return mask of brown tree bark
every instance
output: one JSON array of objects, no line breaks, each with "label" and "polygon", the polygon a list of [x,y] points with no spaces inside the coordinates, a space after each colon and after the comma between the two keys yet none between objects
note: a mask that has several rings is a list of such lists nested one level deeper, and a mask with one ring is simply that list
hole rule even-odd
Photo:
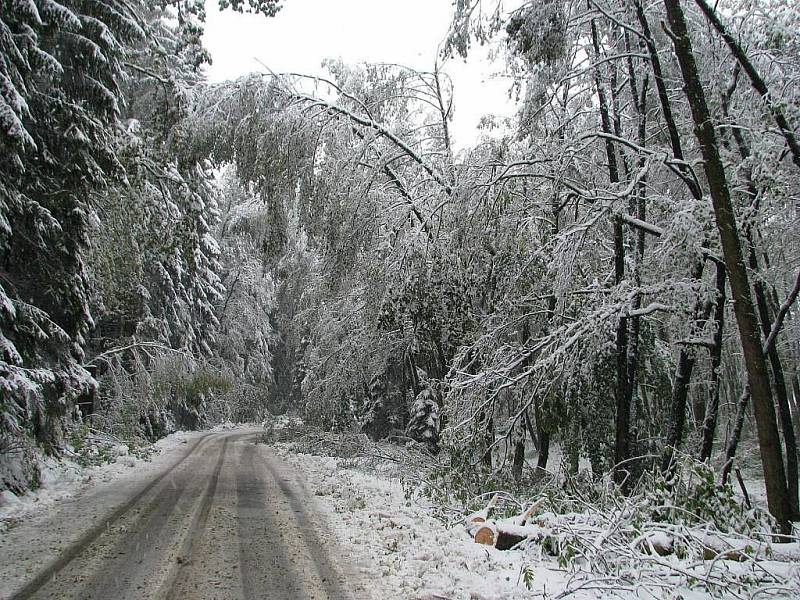
[{"label": "brown tree bark", "polygon": [[[800,505],[798,501],[798,472],[797,445],[794,427],[791,418],[787,388],[783,365],[775,345],[767,343],[764,348],[771,368],[773,388],[777,402],[780,426],[786,454],[786,479],[790,508],[793,520],[800,517]],[[756,241],[754,220],[759,210],[761,197],[749,169],[745,169],[746,195],[750,199],[751,217],[744,223],[743,232],[747,245],[748,265],[752,273],[756,274],[753,289],[762,332],[765,338],[769,339],[773,324],[771,315],[767,286],[758,274],[760,270]],[[739,69],[737,64],[732,83],[721,103],[724,116],[733,126],[731,131],[742,161],[747,161],[752,153],[742,133],[730,117],[728,107],[738,79]],[[768,266],[768,254],[765,249],[762,254]]]},{"label": "brown tree bark", "polygon": [[685,93],[690,106],[695,127],[695,134],[700,144],[717,227],[729,276],[733,302],[755,414],[769,510],[779,525],[781,532],[787,533],[791,530],[789,501],[774,407],[766,363],[739,236],[726,175],[719,152],[717,138],[693,50],[684,13],[679,0],[664,0],[673,44],[685,85]]},{"label": "brown tree bark", "polygon": [[[780,423],[786,454],[786,482],[789,502],[793,520],[800,518],[800,505],[798,505],[798,471],[797,444],[790,410],[784,371],[777,349],[773,343],[767,350],[767,355],[773,376],[774,389],[777,402]],[[757,281],[755,287],[756,299],[763,335],[768,338],[772,327],[772,323],[763,282]],[[750,256],[751,267],[755,259],[755,251],[751,245]]]}]

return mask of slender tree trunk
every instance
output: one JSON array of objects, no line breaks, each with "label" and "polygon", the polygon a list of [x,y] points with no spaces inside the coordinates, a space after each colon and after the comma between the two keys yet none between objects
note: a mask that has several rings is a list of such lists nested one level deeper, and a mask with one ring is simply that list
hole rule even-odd
[{"label": "slender tree trunk", "polygon": [[[640,418],[638,407],[642,404],[638,391],[637,372],[639,362],[641,317],[637,315],[629,318],[627,362],[626,363],[626,403],[630,408],[630,436],[634,449],[629,448],[629,453],[639,452],[636,447],[639,437],[637,424]],[[625,32],[625,50],[628,56],[627,62],[630,91],[637,115],[637,143],[642,147],[646,146],[647,128],[647,100],[649,88],[649,74],[644,75],[640,91],[631,53],[630,37]],[[631,309],[636,310],[641,307],[642,296],[639,291],[642,281],[642,268],[645,252],[646,238],[644,230],[637,231],[632,278],[636,291],[631,304]],[[645,200],[647,181],[644,176],[637,187],[635,196],[629,201],[629,214],[644,222],[647,216]],[[645,157],[641,156],[638,162],[638,169],[645,167]]]},{"label": "slender tree trunk", "polygon": [[528,410],[526,410],[523,416],[526,430],[529,437],[534,450],[538,452],[538,443],[539,445],[538,437],[531,421]]},{"label": "slender tree trunk", "polygon": [[412,389],[415,399],[422,390],[417,371],[416,362],[410,351],[406,353],[407,361],[406,368],[407,368]]},{"label": "slender tree trunk", "polygon": [[741,395],[737,403],[737,409],[733,431],[726,447],[725,456],[725,461],[721,477],[723,484],[728,483],[730,474],[740,439],[746,415],[747,406],[750,400],[750,395],[749,386],[745,385]]},{"label": "slender tree trunk", "polygon": [[537,463],[537,470],[542,471],[546,470],[549,457],[550,437],[550,433],[539,426],[539,451]]},{"label": "slender tree trunk", "polygon": [[534,403],[534,416],[537,434],[536,436],[538,452],[537,467],[537,471],[542,471],[546,470],[549,457],[550,433],[544,425],[538,403]]},{"label": "slender tree trunk", "polygon": [[[683,438],[688,389],[695,360],[691,349],[685,347],[680,350],[676,370],[676,374],[671,397],[668,434],[662,459],[662,472],[667,472],[673,461],[675,449],[679,447]],[[680,161],[685,160],[680,136],[671,105],[659,55],[641,0],[634,0],[636,15],[642,31],[642,36],[648,51],[662,114],[668,131],[673,156]],[[697,200],[702,200],[702,191],[686,165],[680,167],[685,176],[684,180],[692,196]],[[704,263],[699,258],[691,274],[692,280],[699,280],[702,276]],[[693,329],[697,329],[699,316],[702,312],[698,301],[694,308]]]},{"label": "slender tree trunk", "polygon": [[494,430],[494,421],[491,417],[485,421],[485,430],[484,435],[486,447],[483,457],[483,463],[489,470],[493,470],[493,461],[492,457],[493,451],[492,449],[495,441]]},{"label": "slender tree trunk", "polygon": [[721,381],[720,375],[722,352],[725,307],[726,273],[724,266],[717,264],[716,281],[716,302],[714,310],[714,323],[715,327],[711,352],[711,384],[709,394],[709,400],[702,428],[702,442],[700,454],[700,461],[710,461],[712,449],[717,427]]},{"label": "slender tree trunk", "polygon": [[[680,161],[684,161],[684,156],[679,131],[672,110],[664,77],[660,59],[641,0],[633,0],[638,20],[642,29],[642,36],[647,47],[663,117],[666,124],[674,157]],[[687,176],[686,181],[692,195],[697,200],[702,200],[702,191],[694,178]],[[688,175],[688,167],[682,165],[681,170]]]},{"label": "slender tree trunk", "polygon": [[[629,458],[630,426],[630,404],[627,389],[627,363],[628,329],[627,320],[624,316],[620,316],[617,324],[615,337],[616,353],[616,374],[615,397],[616,412],[615,419],[615,464],[620,465]],[[614,216],[612,222],[614,253],[614,276],[615,284],[619,285],[624,279],[625,252],[623,223],[620,217]],[[595,69],[594,76],[600,110],[602,131],[607,134],[613,133],[608,102],[598,65]],[[610,182],[615,185],[621,181],[616,152],[612,140],[606,137],[605,146]],[[600,51],[599,38],[595,21],[592,19],[591,26],[593,47],[596,61],[600,59]],[[629,481],[625,469],[615,469],[614,478],[618,484]]]},{"label": "slender tree trunk", "polygon": [[679,448],[682,442],[685,425],[686,410],[688,391],[688,386],[694,366],[695,360],[688,349],[682,348],[680,352],[675,377],[675,381],[672,391],[668,431],[661,463],[661,471],[665,475],[673,469],[675,451]]},{"label": "slender tree trunk", "polygon": [[775,413],[760,332],[751,294],[745,263],[725,172],[719,152],[716,134],[692,48],[684,13],[679,0],[664,0],[675,51],[685,83],[685,90],[695,125],[695,133],[700,144],[704,162],[704,170],[708,183],[725,262],[728,271],[734,307],[755,413],[769,509],[784,534],[791,530],[789,501]]},{"label": "slender tree trunk", "polygon": [[[800,506],[798,502],[798,473],[797,444],[789,406],[786,381],[783,366],[775,344],[771,344],[766,351],[772,374],[772,382],[780,418],[780,423],[786,454],[786,479],[790,508],[793,519],[800,517]],[[757,256],[756,235],[754,220],[760,206],[760,196],[748,168],[745,173],[747,187],[746,193],[750,200],[751,208],[751,215],[744,225],[744,235],[748,250],[748,266],[756,276],[753,287],[762,332],[765,338],[769,337],[772,326],[772,319],[770,315],[770,301],[766,285],[758,274],[760,270]],[[734,125],[731,129],[741,159],[746,162],[751,155],[750,148],[738,127]],[[732,83],[722,102],[723,115],[729,119],[728,106],[738,79],[738,65]],[[763,254],[768,266],[770,260],[765,250]]]},{"label": "slender tree trunk", "polygon": [[[680,447],[683,441],[687,408],[688,389],[696,359],[693,346],[683,345],[680,349],[676,368],[675,379],[672,390],[667,435],[661,462],[661,472],[666,475],[674,466],[674,454]],[[694,305],[691,329],[692,334],[702,330],[703,318],[702,302],[698,297]],[[704,269],[704,261],[698,257],[691,275],[692,280],[700,280]]]},{"label": "slender tree trunk", "polygon": [[793,409],[792,414],[795,431],[800,431],[800,374],[796,368],[792,380],[792,401]]},{"label": "slender tree trunk", "polygon": [[[768,350],[767,354],[772,372],[775,394],[778,408],[779,420],[783,437],[786,454],[786,480],[789,502],[793,520],[800,517],[800,506],[798,506],[798,471],[797,444],[789,406],[787,386],[781,361],[776,347],[773,343]],[[772,322],[770,316],[763,282],[758,281],[755,286],[756,299],[763,333],[767,338],[772,327]],[[751,249],[751,262],[756,255]]]},{"label": "slender tree trunk", "polygon": [[519,430],[517,438],[514,445],[514,452],[512,468],[512,475],[515,482],[520,483],[522,478],[522,474],[524,465],[525,447],[525,430],[521,423],[517,425]]}]

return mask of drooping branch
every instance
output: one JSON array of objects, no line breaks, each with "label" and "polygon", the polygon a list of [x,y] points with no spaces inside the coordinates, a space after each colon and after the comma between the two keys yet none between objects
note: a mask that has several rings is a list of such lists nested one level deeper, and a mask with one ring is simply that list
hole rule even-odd
[{"label": "drooping branch", "polygon": [[798,270],[793,288],[784,302],[781,306],[772,327],[769,335],[764,344],[764,352],[768,353],[774,345],[778,334],[782,328],[783,322],[788,312],[792,305],[796,300],[800,291],[800,268]]},{"label": "drooping branch", "polygon": [[795,165],[800,169],[800,146],[795,135],[795,131],[790,125],[786,116],[771,95],[765,81],[752,63],[744,50],[720,20],[715,11],[705,0],[694,0],[697,5],[709,21],[722,37],[737,61],[748,76],[754,89],[758,92],[766,104],[788,145]]},{"label": "drooping branch", "polygon": [[[406,202],[411,212],[420,224],[429,241],[433,241],[433,234],[430,228],[429,220],[423,216],[419,208],[407,188],[399,176],[391,166],[390,161],[381,161],[382,165],[381,169],[394,187]],[[357,128],[353,126],[353,134],[363,141],[366,136]],[[382,160],[379,155],[378,160]]]},{"label": "drooping branch", "polygon": [[99,361],[108,361],[110,356],[123,353],[129,350],[140,348],[147,350],[148,349],[159,350],[176,354],[189,358],[192,356],[184,349],[176,349],[157,342],[145,341],[138,341],[134,340],[132,343],[110,349],[94,357],[81,366],[87,367],[92,365]]},{"label": "drooping branch", "polygon": [[452,187],[441,174],[418,153],[404,141],[380,123],[370,118],[360,116],[349,110],[335,104],[306,94],[296,93],[291,93],[290,98],[293,100],[315,106],[323,107],[330,112],[340,115],[359,125],[371,129],[389,141],[422,167],[425,172],[437,183],[441,186],[448,195],[452,194]]}]

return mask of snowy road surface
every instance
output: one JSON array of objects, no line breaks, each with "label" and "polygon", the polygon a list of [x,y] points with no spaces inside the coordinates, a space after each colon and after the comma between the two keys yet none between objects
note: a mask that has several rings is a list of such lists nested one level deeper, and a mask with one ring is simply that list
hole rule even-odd
[{"label": "snowy road surface", "polygon": [[151,468],[96,488],[89,493],[64,502],[54,509],[23,522],[0,535],[0,598],[112,599],[117,600],[140,598],[215,599],[252,598],[342,600],[353,597],[350,577],[342,574],[348,566],[333,563],[338,551],[309,493],[288,466],[263,445],[257,444],[259,429],[239,430],[193,436],[184,444],[160,457]]}]

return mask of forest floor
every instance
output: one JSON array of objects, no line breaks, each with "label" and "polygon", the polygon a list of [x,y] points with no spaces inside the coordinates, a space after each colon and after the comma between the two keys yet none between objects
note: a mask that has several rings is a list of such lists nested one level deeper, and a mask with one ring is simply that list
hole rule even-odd
[{"label": "forest floor", "polygon": [[[238,426],[197,433],[178,433],[161,440],[150,460],[135,459],[120,451],[116,463],[87,469],[52,464],[46,469],[42,490],[21,501],[8,498],[0,510],[0,598],[232,598],[431,600],[500,600],[516,598],[645,598],[684,599],[753,597],[744,587],[725,588],[726,577],[741,581],[743,571],[753,569],[753,592],[760,597],[800,598],[800,562],[763,561],[742,563],[725,560],[700,562],[667,557],[636,558],[610,577],[580,559],[565,564],[533,544],[522,550],[504,551],[475,543],[457,514],[449,526],[433,515],[442,511],[422,499],[406,497],[399,476],[406,467],[390,444],[361,446],[345,458],[324,455],[330,437],[298,444],[254,426]],[[757,568],[781,575],[773,581]],[[703,577],[716,585],[704,586]]]},{"label": "forest floor", "polygon": [[[322,509],[327,515],[335,536],[351,553],[351,563],[356,564],[369,586],[369,598],[388,600],[492,600],[519,598],[550,598],[567,588],[571,575],[551,561],[536,563],[529,589],[524,582],[524,569],[532,564],[522,552],[505,552],[475,543],[462,526],[448,527],[432,515],[431,508],[423,502],[407,500],[396,474],[397,465],[389,463],[360,466],[346,459],[295,453],[289,446],[278,444],[277,451],[282,459],[302,473],[306,486],[317,498]],[[573,598],[598,598],[594,593],[577,594]]]},{"label": "forest floor", "polygon": [[[414,493],[410,498],[400,481],[415,478],[397,445],[357,441],[351,437],[312,432],[302,441],[291,441],[294,434],[269,436],[280,458],[303,474],[304,485],[316,496],[339,543],[350,550],[351,562],[358,565],[368,582],[369,597],[385,600],[421,600],[592,599],[596,598],[694,600],[713,598],[800,598],[800,543],[781,544],[783,557],[763,555],[757,560],[698,559],[690,557],[648,555],[635,548],[614,548],[610,533],[593,534],[598,547],[596,561],[578,556],[566,561],[547,552],[541,544],[531,543],[520,549],[506,551],[476,543],[465,527],[464,512],[430,504]],[[761,500],[763,483],[756,477],[747,480],[754,501]],[[614,515],[603,515],[603,524],[615,523]],[[559,452],[557,447],[550,458],[557,464]],[[607,536],[608,551],[603,550],[602,536]]]}]

